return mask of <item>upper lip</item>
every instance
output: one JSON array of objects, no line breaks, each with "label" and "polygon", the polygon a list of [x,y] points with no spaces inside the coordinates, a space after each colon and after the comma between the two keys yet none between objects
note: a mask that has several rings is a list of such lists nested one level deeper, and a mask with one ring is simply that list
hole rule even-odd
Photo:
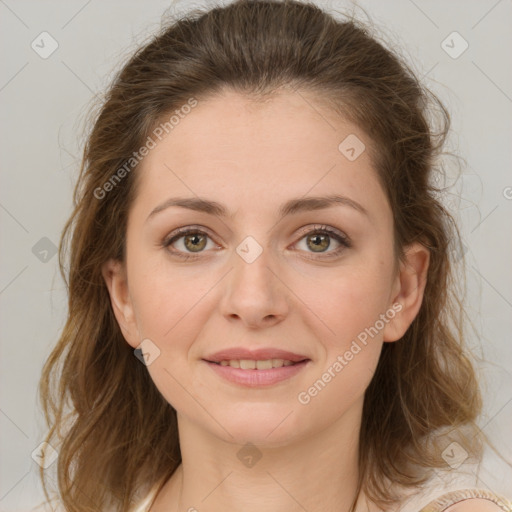
[{"label": "upper lip", "polygon": [[211,362],[218,362],[226,360],[261,360],[279,359],[288,360],[294,362],[299,362],[308,359],[306,356],[279,349],[271,348],[264,348],[252,350],[240,347],[238,348],[226,349],[207,356],[204,359]]}]

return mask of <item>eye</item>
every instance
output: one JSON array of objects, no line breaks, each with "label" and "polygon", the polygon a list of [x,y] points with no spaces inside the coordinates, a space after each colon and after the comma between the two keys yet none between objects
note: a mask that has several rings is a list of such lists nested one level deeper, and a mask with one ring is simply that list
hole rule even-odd
[{"label": "eye", "polygon": [[[171,234],[169,238],[165,239],[162,245],[167,248],[169,248],[178,242],[181,242],[181,248],[179,250],[173,249],[168,249],[175,255],[184,259],[188,259],[197,257],[195,253],[203,252],[207,244],[207,239],[211,237],[206,232],[192,226],[189,226],[178,230]],[[186,251],[190,251],[188,255]]]},{"label": "eye", "polygon": [[[334,257],[340,254],[345,249],[351,247],[351,243],[348,237],[343,233],[331,227],[323,225],[317,225],[305,233],[304,232],[300,241],[305,240],[306,248],[311,249],[313,253],[323,255],[325,252],[326,256],[320,256],[322,257]],[[331,238],[335,240],[339,245],[337,249],[327,252],[326,252],[331,246]]]},{"label": "eye", "polygon": [[[301,232],[302,236],[298,243],[305,239],[307,248],[312,248],[312,251],[306,251],[321,255],[320,257],[334,257],[338,255],[345,249],[351,247],[350,239],[343,233],[333,228],[323,225],[316,225],[311,229]],[[163,241],[162,246],[169,249],[172,254],[184,259],[193,259],[199,257],[201,252],[203,252],[207,245],[207,240],[211,238],[207,232],[193,226],[180,228]],[[331,238],[335,240],[340,246],[332,251],[326,252],[331,246]],[[181,248],[170,248],[178,243],[176,242],[181,242]],[[325,252],[326,256],[322,256]]]}]

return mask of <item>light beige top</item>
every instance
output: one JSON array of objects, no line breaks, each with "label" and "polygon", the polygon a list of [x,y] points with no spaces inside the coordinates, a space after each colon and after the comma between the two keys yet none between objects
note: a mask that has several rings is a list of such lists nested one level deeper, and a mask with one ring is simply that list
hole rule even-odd
[{"label": "light beige top", "polygon": [[440,512],[445,511],[448,507],[465,500],[475,498],[486,499],[498,505],[506,512],[512,512],[512,502],[505,498],[486,490],[480,489],[465,489],[447,493],[430,502],[427,506],[423,507],[419,512]]},{"label": "light beige top", "polygon": [[[487,490],[472,488],[474,489],[465,489],[442,494],[417,512],[444,512],[448,507],[465,500],[475,498],[486,499],[498,505],[505,512],[512,512],[512,502],[502,496],[493,493]],[[132,511],[135,512],[148,512],[152,501],[155,496],[156,488]]]}]

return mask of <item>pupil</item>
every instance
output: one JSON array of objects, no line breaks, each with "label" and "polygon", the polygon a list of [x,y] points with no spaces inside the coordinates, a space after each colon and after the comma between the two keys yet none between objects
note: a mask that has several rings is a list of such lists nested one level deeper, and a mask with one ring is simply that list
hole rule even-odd
[{"label": "pupil", "polygon": [[[328,239],[326,235],[313,235],[311,240],[315,240],[313,243],[316,248],[320,248],[324,250],[328,248],[330,244]],[[324,242],[323,247],[320,245],[323,241]],[[318,252],[322,252],[320,251],[315,251]]]},{"label": "pupil", "polygon": [[[199,239],[203,238],[203,243],[205,238],[201,236],[203,235],[199,235],[195,234],[196,235],[190,235],[186,237],[186,242],[187,248],[194,250],[198,249],[200,250],[204,248],[204,243],[197,245]],[[189,243],[191,243],[190,247]]]}]

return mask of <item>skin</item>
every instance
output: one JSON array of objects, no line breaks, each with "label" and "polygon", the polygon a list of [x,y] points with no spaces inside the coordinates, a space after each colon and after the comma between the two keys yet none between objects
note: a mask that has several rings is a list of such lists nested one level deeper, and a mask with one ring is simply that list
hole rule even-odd
[{"label": "skin", "polygon": [[[351,162],[337,148],[349,134],[354,134],[369,147],[371,142],[357,126],[352,125],[315,103],[313,94],[284,91],[262,104],[229,90],[197,105],[143,160],[138,192],[128,217],[126,262],[109,260],[102,269],[117,320],[127,342],[135,349],[145,339],[150,339],[161,353],[147,368],[159,391],[177,411],[183,462],[154,501],[151,511],[188,510],[191,506],[202,512],[233,510],[256,511],[347,511],[356,491],[358,439],[365,391],[375,371],[383,343],[399,341],[417,314],[422,301],[429,258],[428,250],[416,243],[407,248],[404,264],[394,259],[392,211],[366,150]],[[270,387],[247,389],[219,378],[201,358],[215,351],[238,346],[250,348],[275,347],[305,355],[312,360],[298,375]],[[307,405],[298,402],[298,393],[308,390],[366,328],[371,326],[396,303],[402,308]],[[161,244],[174,230],[196,224],[208,233],[207,244],[196,260],[182,261]],[[278,220],[277,209],[290,198],[343,194],[364,207],[366,215],[345,204],[296,214]],[[170,197],[202,197],[224,204],[235,216],[225,218],[172,206],[146,220],[152,210]],[[353,244],[331,259],[321,254],[332,253],[341,245],[332,237],[325,253],[320,253],[300,228],[314,229],[319,224],[332,227],[347,235]],[[252,236],[263,250],[260,256],[250,264],[235,251],[247,236]],[[248,441],[256,446],[261,458],[252,468],[243,464],[236,455]],[[182,238],[173,244],[174,250],[194,255]],[[379,510],[361,497],[357,511]]]}]

